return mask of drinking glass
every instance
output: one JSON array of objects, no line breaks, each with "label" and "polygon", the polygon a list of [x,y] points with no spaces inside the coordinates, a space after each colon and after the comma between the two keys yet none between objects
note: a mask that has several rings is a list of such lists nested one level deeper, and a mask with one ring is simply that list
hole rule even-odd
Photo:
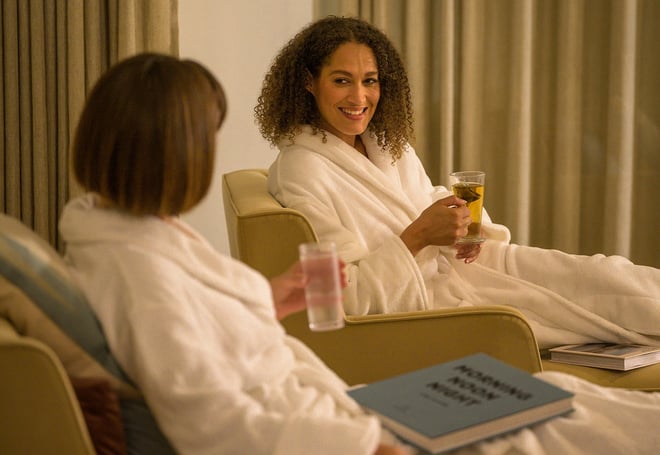
[{"label": "drinking glass", "polygon": [[481,171],[458,171],[449,174],[451,189],[454,195],[466,201],[472,221],[468,228],[468,234],[457,242],[459,243],[480,243],[486,240],[481,234],[481,230],[483,206],[484,194],[485,172]]},{"label": "drinking glass", "polygon": [[299,251],[302,268],[308,280],[305,290],[306,303],[309,327],[313,331],[324,331],[338,329],[344,327],[344,318],[340,270],[335,244],[331,242],[324,243],[306,243],[299,245]]}]

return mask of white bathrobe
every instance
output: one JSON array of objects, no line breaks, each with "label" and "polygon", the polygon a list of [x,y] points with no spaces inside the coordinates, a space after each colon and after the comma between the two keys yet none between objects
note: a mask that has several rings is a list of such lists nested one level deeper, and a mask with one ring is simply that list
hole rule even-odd
[{"label": "white bathrobe", "polygon": [[[371,455],[379,440],[391,442],[391,438],[345,394],[345,384],[299,341],[286,335],[275,318],[268,282],[253,270],[217,252],[189,226],[175,219],[168,223],[153,217],[138,219],[95,207],[91,194],[68,203],[59,225],[67,245],[66,259],[101,323],[112,351],[129,376],[137,382],[166,436],[181,455],[202,454]],[[654,454],[659,444],[660,394],[603,388],[560,373],[537,373],[538,377],[575,392],[574,413],[488,441],[460,449],[458,454],[549,454],[565,453]]]},{"label": "white bathrobe", "polygon": [[455,250],[447,247],[427,247],[413,257],[398,236],[433,200],[450,193],[444,188],[434,188],[413,149],[409,148],[395,164],[369,134],[362,135],[369,158],[362,155],[335,136],[328,133],[326,143],[307,126],[293,142],[285,141],[280,145],[280,154],[269,170],[268,189],[283,205],[298,210],[307,216],[321,240],[337,242],[340,255],[347,263],[348,286],[345,293],[345,309],[348,314],[386,313],[434,308],[495,304],[510,305],[522,311],[529,320],[542,347],[594,341],[632,342],[660,345],[660,270],[633,264],[623,257],[596,255],[591,257],[570,255],[558,251],[509,244],[510,235],[506,227],[492,223],[486,213],[483,228],[487,240],[477,261],[469,265],[454,258]]},{"label": "white bathrobe", "polygon": [[275,318],[269,283],[261,275],[239,262],[220,254],[182,221],[165,222],[155,217],[136,218],[93,207],[93,198],[89,195],[69,203],[63,212],[60,228],[67,245],[66,259],[100,321],[112,352],[130,377],[138,384],[164,433],[181,455],[196,454],[349,454],[362,455],[372,453],[379,441],[381,431],[377,419],[367,416],[345,393],[345,384],[304,345],[286,334]]}]

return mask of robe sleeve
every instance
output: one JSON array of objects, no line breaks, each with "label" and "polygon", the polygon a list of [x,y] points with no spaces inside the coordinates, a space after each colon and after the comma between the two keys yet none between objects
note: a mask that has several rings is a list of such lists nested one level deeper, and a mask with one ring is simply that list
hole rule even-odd
[{"label": "robe sleeve", "polygon": [[381,314],[428,309],[428,298],[424,280],[411,254],[401,239],[395,235],[361,259],[348,265],[346,271],[348,284],[344,291],[344,305],[346,313],[354,315]]},{"label": "robe sleeve", "polygon": [[[269,174],[269,190],[283,205],[299,211],[305,215],[314,228],[320,241],[335,241],[340,258],[347,264],[345,271],[348,283],[344,291],[344,308],[347,314],[357,315],[386,313],[427,309],[428,299],[422,274],[414,258],[398,235],[391,233],[383,243],[370,250],[363,235],[350,229],[348,217],[338,213],[358,213],[361,209],[352,205],[352,199],[343,195],[338,187],[326,184],[327,180],[318,176],[323,174],[323,163],[312,163],[288,159],[286,170],[275,164]],[[311,178],[302,171],[311,167],[315,167],[315,177]],[[403,230],[403,223],[394,229]],[[399,224],[400,220],[388,220]],[[283,178],[280,171],[286,174]]]},{"label": "robe sleeve", "polygon": [[[356,315],[390,313],[430,309],[431,304],[424,278],[438,273],[437,248],[431,247],[421,256],[413,257],[398,235],[431,203],[434,188],[412,148],[393,168],[391,158],[375,155],[376,164],[367,166],[357,158],[353,161],[340,154],[346,152],[335,147],[335,154],[329,154],[330,147],[319,148],[320,154],[300,146],[293,146],[280,153],[270,169],[268,179],[269,192],[283,205],[303,213],[314,228],[320,240],[335,242],[340,256],[347,264],[346,272],[348,284],[344,291],[344,308],[347,314]],[[492,224],[486,212],[484,232],[489,239],[508,241],[508,228]],[[440,198],[452,194],[444,188],[439,187]],[[381,173],[388,180],[377,178]],[[392,192],[401,192],[394,197]]]}]

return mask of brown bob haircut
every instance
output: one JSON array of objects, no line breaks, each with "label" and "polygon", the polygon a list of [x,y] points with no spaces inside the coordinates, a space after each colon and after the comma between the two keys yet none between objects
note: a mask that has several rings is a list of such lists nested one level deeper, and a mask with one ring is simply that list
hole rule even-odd
[{"label": "brown bob haircut", "polygon": [[226,99],[221,85],[209,71],[197,62],[154,53],[144,53],[126,59],[111,67],[97,82],[90,93],[80,118],[73,143],[72,162],[75,177],[85,190],[97,193],[120,210],[136,215],[168,216],[182,213],[194,207],[208,193],[214,170],[216,134],[224,119],[226,112]]}]

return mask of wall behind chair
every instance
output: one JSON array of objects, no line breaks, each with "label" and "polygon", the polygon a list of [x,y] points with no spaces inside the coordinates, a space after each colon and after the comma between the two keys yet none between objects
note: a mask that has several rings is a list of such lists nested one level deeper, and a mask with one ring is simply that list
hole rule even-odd
[{"label": "wall behind chair", "polygon": [[313,0],[252,0],[248,1],[186,0],[179,2],[179,53],[181,57],[195,59],[209,68],[223,84],[228,100],[228,116],[218,136],[217,144],[218,150],[213,184],[205,200],[190,213],[182,217],[204,235],[217,250],[229,254],[221,189],[221,174],[243,168],[267,168],[276,156],[276,151],[262,138],[254,121],[253,112],[260,90],[262,80],[276,53],[296,33],[312,20]]}]

